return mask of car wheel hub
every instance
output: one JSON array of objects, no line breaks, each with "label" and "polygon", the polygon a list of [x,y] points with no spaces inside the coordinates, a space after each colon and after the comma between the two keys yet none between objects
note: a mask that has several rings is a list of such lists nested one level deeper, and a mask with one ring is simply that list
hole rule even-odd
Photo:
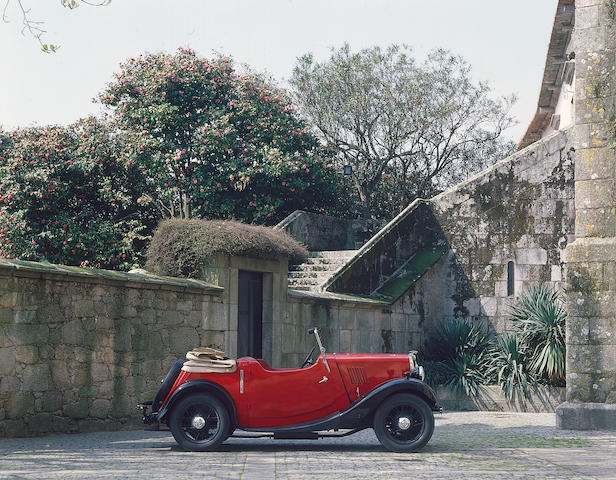
[{"label": "car wheel hub", "polygon": [[408,430],[410,427],[411,426],[411,422],[409,418],[405,417],[400,417],[398,420],[398,428],[401,430]]},{"label": "car wheel hub", "polygon": [[205,427],[206,423],[205,419],[200,416],[196,416],[192,418],[191,422],[191,426],[196,429],[201,429]]}]

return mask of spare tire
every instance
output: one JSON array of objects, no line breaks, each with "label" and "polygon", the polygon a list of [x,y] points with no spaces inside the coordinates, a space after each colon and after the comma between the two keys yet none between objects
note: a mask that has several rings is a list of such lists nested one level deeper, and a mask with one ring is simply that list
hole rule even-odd
[{"label": "spare tire", "polygon": [[169,393],[172,387],[180,373],[184,363],[184,359],[178,359],[173,365],[169,371],[156,395],[156,396],[152,404],[152,413],[158,412],[163,402]]}]

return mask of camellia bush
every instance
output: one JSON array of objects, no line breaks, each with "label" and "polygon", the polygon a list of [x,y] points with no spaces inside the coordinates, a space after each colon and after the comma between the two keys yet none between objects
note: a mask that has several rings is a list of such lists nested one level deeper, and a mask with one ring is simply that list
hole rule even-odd
[{"label": "camellia bush", "polygon": [[190,218],[232,218],[249,222],[271,224],[297,209],[323,211],[325,205],[334,203],[340,188],[333,167],[324,160],[326,153],[297,114],[283,93],[268,83],[261,75],[237,73],[230,59],[222,57],[211,60],[199,57],[191,50],[180,48],[176,54],[151,54],[129,59],[123,64],[115,79],[99,96],[101,103],[111,108],[112,123],[128,137],[123,152],[124,163],[140,168],[149,180],[149,189],[140,201],[155,206],[163,217]]},{"label": "camellia bush", "polygon": [[156,222],[156,210],[140,201],[147,185],[140,170],[119,160],[120,140],[112,135],[105,125],[92,117],[66,127],[52,127],[21,129],[11,132],[0,132],[0,256],[30,260],[45,260],[55,263],[117,269],[127,269],[141,262],[141,254],[144,250],[147,231],[151,232]]}]

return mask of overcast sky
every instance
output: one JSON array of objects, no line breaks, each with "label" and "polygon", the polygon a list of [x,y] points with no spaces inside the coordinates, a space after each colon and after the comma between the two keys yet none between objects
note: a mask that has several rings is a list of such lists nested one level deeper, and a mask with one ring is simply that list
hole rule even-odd
[{"label": "overcast sky", "polygon": [[0,43],[2,50],[0,101],[0,125],[6,129],[37,124],[68,123],[100,110],[91,100],[112,78],[121,60],[146,52],[173,51],[179,46],[189,46],[205,57],[214,51],[233,56],[236,61],[249,64],[255,71],[266,71],[285,86],[298,56],[310,51],[320,60],[328,57],[330,47],[339,47],[347,41],[354,50],[375,45],[385,47],[393,43],[404,43],[413,47],[419,59],[432,48],[445,47],[461,55],[471,62],[475,79],[488,81],[496,94],[516,93],[519,98],[513,112],[519,123],[507,135],[518,142],[534,114],[557,0],[376,0],[115,0],[107,7],[81,7],[72,11],[61,7],[59,0],[21,0],[31,11],[32,20],[45,20],[46,41],[62,45],[57,54],[43,54],[35,41],[20,34],[21,15],[16,0],[11,0],[7,13],[10,23],[0,23]]}]

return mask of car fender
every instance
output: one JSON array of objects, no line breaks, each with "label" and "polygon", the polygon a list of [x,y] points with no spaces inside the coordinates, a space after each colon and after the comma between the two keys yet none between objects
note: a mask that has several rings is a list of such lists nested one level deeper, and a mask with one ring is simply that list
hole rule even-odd
[{"label": "car fender", "polygon": [[414,378],[408,379],[396,379],[385,383],[378,386],[369,392],[354,405],[372,410],[376,409],[385,399],[394,394],[399,393],[412,393],[422,398],[433,411],[438,411],[440,407],[437,404],[436,395],[433,389],[422,381]]},{"label": "car fender", "polygon": [[436,396],[432,388],[427,385],[420,380],[412,378],[402,378],[388,381],[376,387],[367,393],[364,397],[357,401],[346,410],[340,414],[339,422],[340,428],[364,428],[372,425],[372,419],[378,407],[388,398],[398,393],[408,393],[416,395],[425,401],[431,410],[439,412],[440,408],[436,401]]},{"label": "car fender", "polygon": [[229,393],[221,386],[213,382],[205,380],[193,380],[182,384],[174,390],[170,397],[166,401],[157,415],[158,422],[165,422],[174,404],[187,395],[198,393],[204,393],[213,395],[225,404],[228,409],[231,422],[233,426],[237,425],[237,414],[235,405]]}]

